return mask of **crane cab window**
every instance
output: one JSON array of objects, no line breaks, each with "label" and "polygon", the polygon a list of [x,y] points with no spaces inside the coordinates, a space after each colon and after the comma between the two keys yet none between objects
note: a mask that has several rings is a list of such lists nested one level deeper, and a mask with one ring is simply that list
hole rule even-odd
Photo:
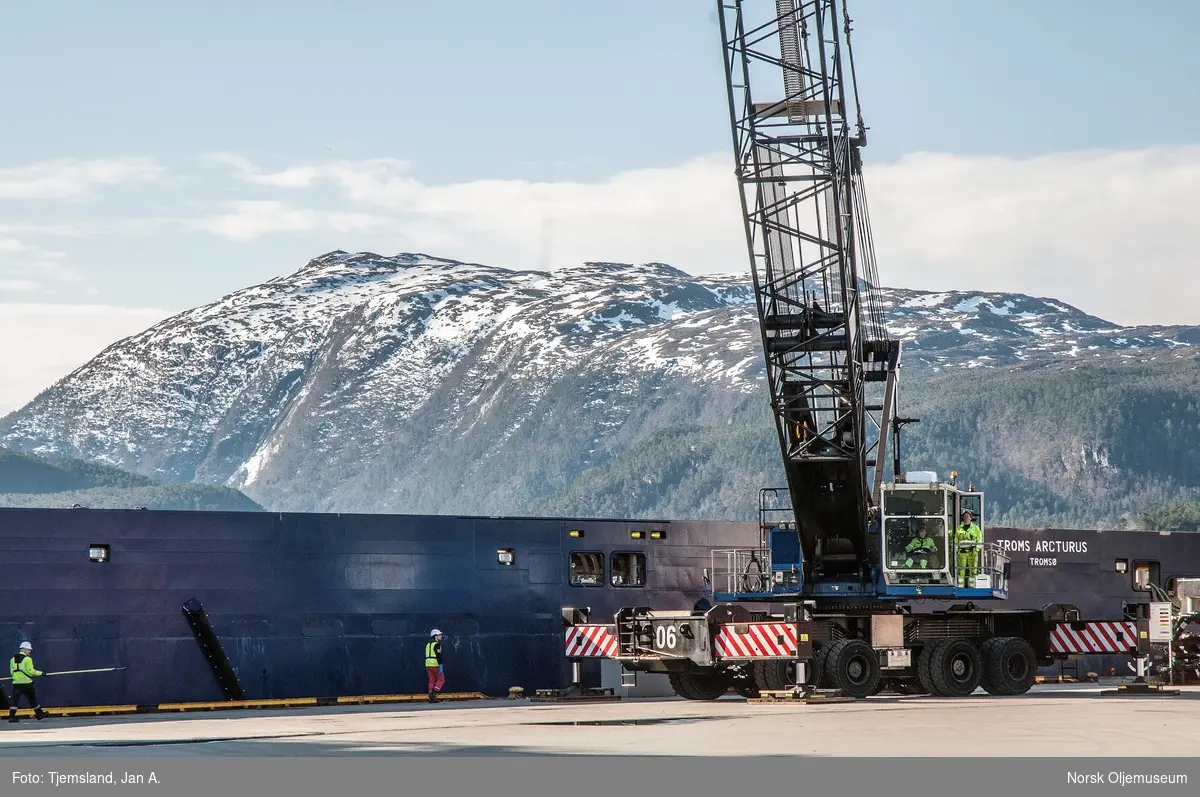
[{"label": "crane cab window", "polygon": [[569,558],[569,581],[572,586],[602,586],[604,577],[604,554],[600,552],[591,552],[571,551]]},{"label": "crane cab window", "polygon": [[1161,585],[1160,574],[1160,563],[1153,561],[1140,561],[1134,563],[1132,578],[1132,586],[1135,591],[1149,591],[1150,584]]},{"label": "crane cab window", "polygon": [[646,557],[644,553],[636,552],[618,552],[611,555],[611,584],[616,587],[643,587],[646,583]]},{"label": "crane cab window", "polygon": [[945,566],[947,549],[945,521],[940,517],[907,517],[903,518],[888,518],[886,522],[885,555],[888,568],[896,570],[940,570]]},{"label": "crane cab window", "polygon": [[893,489],[886,493],[884,499],[884,514],[890,516],[942,516],[945,512],[945,497],[943,491],[920,489],[905,490],[901,489]]}]

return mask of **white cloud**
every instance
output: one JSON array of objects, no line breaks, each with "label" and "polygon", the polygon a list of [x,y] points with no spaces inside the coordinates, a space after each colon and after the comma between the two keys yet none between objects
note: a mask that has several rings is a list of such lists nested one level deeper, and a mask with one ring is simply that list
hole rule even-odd
[{"label": "white cloud", "polygon": [[0,383],[0,416],[18,408],[34,398],[37,394],[91,359],[110,344],[146,329],[169,315],[166,311],[149,308],[128,308],[97,305],[61,305],[26,303],[0,303],[0,371],[5,377]]},{"label": "white cloud", "polygon": [[187,228],[208,232],[237,240],[247,240],[271,233],[292,233],[319,230],[340,233],[370,232],[386,227],[386,220],[367,214],[351,212],[335,212],[298,208],[288,203],[279,201],[240,201],[227,203],[226,212],[187,222]]},{"label": "white cloud", "polygon": [[[0,224],[0,290],[13,293],[88,275],[93,283],[105,275],[87,274],[87,251],[45,242],[98,237],[138,239],[138,257],[168,256],[184,232],[204,232],[241,244],[275,234],[310,242],[313,250],[417,251],[514,268],[559,267],[587,260],[662,261],[699,274],[748,268],[731,155],[697,158],[669,168],[633,170],[594,182],[483,180],[437,185],[413,178],[406,162],[388,158],[294,164],[272,172],[241,156],[211,155],[201,183],[211,192],[191,191],[172,207],[162,181],[162,202],[152,207],[106,205],[106,219],[33,218]],[[1200,146],[1129,151],[1073,152],[1026,159],[914,154],[892,163],[868,163],[867,183],[882,280],[897,286],[1015,291],[1054,297],[1119,323],[1200,323],[1190,297],[1200,291],[1200,272],[1191,266],[1200,245],[1193,186],[1200,184]],[[54,162],[0,171],[0,195],[81,196],[96,185],[160,174],[148,158]],[[73,270],[67,268],[59,248],[66,248]]]},{"label": "white cloud", "polygon": [[[1190,267],[1200,246],[1193,186],[1200,184],[1200,147],[1130,151],[1073,152],[1026,159],[915,154],[894,163],[867,165],[867,188],[882,280],[889,285],[1011,291],[1053,296],[1120,323],[1200,323],[1190,298],[1200,289],[1200,273]],[[333,232],[341,235],[339,246],[348,250],[380,243],[364,236],[381,236],[397,249],[413,249],[520,268],[540,263],[550,247],[557,266],[588,260],[665,261],[700,274],[748,267],[731,156],[715,155],[668,168],[629,171],[595,183],[494,180],[428,185],[409,176],[406,163],[384,159],[299,165],[270,174],[235,156],[217,157],[245,182],[301,194],[302,189],[333,187],[347,205],[337,212],[308,210],[286,202],[246,203],[199,223],[202,229],[243,240],[272,232]]]},{"label": "white cloud", "polygon": [[55,290],[54,286],[69,283],[78,285],[86,282],[80,273],[64,264],[65,253],[26,243],[11,237],[0,237],[0,295],[11,292],[31,293]]},{"label": "white cloud", "polygon": [[90,195],[95,188],[133,182],[145,182],[160,176],[163,172],[150,158],[110,158],[89,160],[59,159],[13,168],[0,169],[0,199],[32,199],[55,200],[79,199]]},{"label": "white cloud", "polygon": [[694,160],[677,167],[626,172],[597,183],[492,180],[430,186],[408,176],[404,162],[382,159],[301,166],[265,174],[243,159],[220,155],[220,162],[232,166],[240,179],[255,184],[295,189],[331,185],[355,211],[305,211],[288,202],[253,202],[200,221],[199,228],[241,239],[273,232],[302,230],[306,222],[336,232],[386,235],[396,246],[516,267],[528,267],[549,232],[558,266],[588,260],[667,260],[694,271],[729,270],[745,261],[736,189],[728,159],[717,156]]},{"label": "white cloud", "polygon": [[[258,185],[282,188],[308,188],[320,181],[328,181],[342,186],[351,192],[357,186],[366,187],[370,195],[381,183],[392,183],[400,174],[408,171],[410,164],[406,161],[389,158],[382,158],[353,161],[340,160],[313,165],[297,165],[272,173],[264,172],[248,159],[234,154],[221,153],[209,156],[205,159],[209,164],[230,166],[243,181]],[[420,185],[413,181],[408,181],[413,185]],[[370,199],[369,195],[360,198]]]},{"label": "white cloud", "polygon": [[22,254],[40,259],[58,259],[64,256],[63,252],[48,250],[39,246],[27,244],[17,239],[9,237],[0,237],[0,255]]},{"label": "white cloud", "polygon": [[32,280],[22,279],[14,279],[0,278],[0,292],[23,293],[32,293],[37,291],[41,288],[41,284]]},{"label": "white cloud", "polygon": [[881,277],[891,284],[922,288],[954,287],[985,290],[1005,290],[1052,296],[1121,323],[1200,323],[1193,298],[1200,290],[1200,272],[1194,266],[1200,246],[1196,186],[1200,185],[1200,146],[1167,149],[1077,152],[1025,159],[959,157],[933,154],[912,154],[893,164],[875,166],[868,174],[872,218],[877,232]]}]

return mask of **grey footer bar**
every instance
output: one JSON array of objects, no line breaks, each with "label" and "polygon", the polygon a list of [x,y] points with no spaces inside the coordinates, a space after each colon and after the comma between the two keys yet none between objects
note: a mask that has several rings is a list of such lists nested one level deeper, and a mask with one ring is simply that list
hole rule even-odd
[{"label": "grey footer bar", "polygon": [[213,756],[174,758],[167,755],[125,756],[116,751],[104,758],[22,756],[10,747],[0,768],[0,793],[14,797],[49,795],[177,795],[181,797],[252,794],[261,797],[331,794],[380,796],[481,795],[604,797],[627,793],[696,796],[762,793],[796,795],[916,794],[925,797],[1031,797],[1035,795],[1195,795],[1200,789],[1200,758],[948,758],[898,759],[721,757],[663,758],[642,755],[619,758],[535,756],[505,753],[492,756],[465,754],[402,755],[385,752],[372,755],[330,755],[308,758],[256,758]]}]

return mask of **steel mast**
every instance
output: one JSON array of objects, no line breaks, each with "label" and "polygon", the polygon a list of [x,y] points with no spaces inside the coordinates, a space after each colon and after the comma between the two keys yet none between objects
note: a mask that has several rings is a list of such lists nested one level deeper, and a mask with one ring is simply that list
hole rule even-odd
[{"label": "steel mast", "polygon": [[845,2],[834,0],[718,0],[736,166],[772,405],[792,503],[800,533],[808,584],[847,578],[864,581],[879,546],[868,546],[868,529],[882,479],[889,428],[894,412],[899,343],[888,338],[882,309],[872,291],[878,284],[862,182],[860,148],[865,145],[865,128],[858,103]]}]

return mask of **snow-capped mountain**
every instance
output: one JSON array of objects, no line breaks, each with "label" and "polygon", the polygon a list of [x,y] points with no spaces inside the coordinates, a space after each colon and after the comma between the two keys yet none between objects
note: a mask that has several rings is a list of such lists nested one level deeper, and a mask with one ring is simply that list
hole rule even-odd
[{"label": "snow-capped mountain", "polygon": [[[226,484],[275,509],[506,512],[570,485],[584,471],[629,450],[653,430],[676,423],[721,424],[733,405],[764,405],[761,349],[748,275],[694,277],[667,265],[590,263],[549,273],[507,270],[411,253],[392,257],[336,251],[315,259],[297,271],[176,316],[112,346],[3,421],[2,445],[24,452],[80,456],[159,478]],[[1200,341],[1200,328],[1121,328],[1058,302],[1012,294],[934,293],[882,288],[890,329],[905,341],[905,362],[917,367],[995,366],[1055,357],[1120,356],[1132,358],[1191,356]]]},{"label": "snow-capped mountain", "polygon": [[1054,300],[1017,294],[956,292],[928,292],[883,288],[877,293],[887,310],[888,332],[905,342],[904,361],[940,366],[989,366],[1031,361],[1043,356],[1098,357],[1114,351],[1129,359],[1140,359],[1200,346],[1200,327],[1121,327]]}]

